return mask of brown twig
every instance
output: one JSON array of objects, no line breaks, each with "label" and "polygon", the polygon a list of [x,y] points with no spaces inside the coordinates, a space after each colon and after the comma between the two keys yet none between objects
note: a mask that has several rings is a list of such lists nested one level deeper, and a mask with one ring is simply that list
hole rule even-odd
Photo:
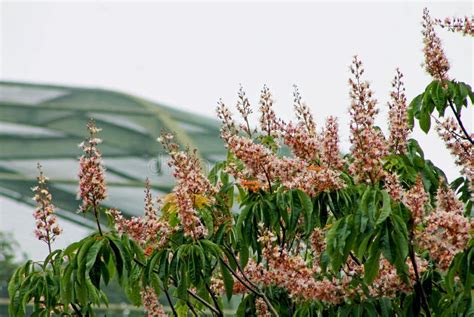
[{"label": "brown twig", "polygon": [[454,114],[459,125],[465,136],[465,140],[466,139],[472,144],[470,145],[474,145],[474,143],[473,139],[472,139],[464,126],[460,116],[456,110],[451,99],[448,99],[448,104],[449,102],[450,107]]},{"label": "brown twig", "polygon": [[[241,278],[225,261],[222,258],[220,259],[224,265],[234,276],[245,287],[256,295],[262,298],[265,302],[268,308],[273,316],[278,317],[279,315],[263,291],[262,291],[257,287],[256,291],[255,289],[254,289]],[[244,276],[246,275],[242,273],[243,277]],[[249,279],[245,277],[246,281],[247,280]]]}]

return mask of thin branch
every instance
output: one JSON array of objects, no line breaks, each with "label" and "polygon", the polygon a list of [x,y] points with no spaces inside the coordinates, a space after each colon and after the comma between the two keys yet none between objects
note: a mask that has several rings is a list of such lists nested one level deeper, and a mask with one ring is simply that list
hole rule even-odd
[{"label": "thin branch", "polygon": [[[212,305],[188,289],[187,292],[190,295],[199,301],[213,312],[217,314],[219,313]],[[141,262],[138,259],[134,258],[134,262],[143,267],[145,267],[145,265]],[[170,278],[175,285],[176,286],[177,284],[175,279],[171,276],[170,277]],[[153,269],[153,272],[157,274],[160,273],[155,269]],[[164,290],[163,287],[162,290]]]},{"label": "thin branch", "polygon": [[271,193],[273,192],[272,190],[271,181],[268,173],[265,168],[261,163],[260,165],[264,173],[268,183],[269,188],[269,192]]},{"label": "thin branch", "polygon": [[214,293],[207,283],[204,280],[204,284],[207,290],[211,296],[211,297],[213,301],[214,305],[218,311],[218,316],[224,316],[223,312],[222,312],[216,297]]},{"label": "thin branch", "polygon": [[416,283],[414,287],[416,293],[418,287],[421,297],[421,303],[427,317],[431,317],[431,315],[426,295],[424,291],[418,271],[412,240],[413,236],[413,232],[412,229],[410,233],[409,252],[409,256],[411,260],[414,270],[415,275]]},{"label": "thin branch", "polygon": [[245,273],[240,265],[238,260],[234,253],[230,247],[226,245],[225,247],[231,255],[238,269],[241,273],[243,278],[253,287],[258,290],[258,286],[255,284],[249,279],[247,277],[245,274]]},{"label": "thin branch", "polygon": [[82,313],[80,311],[74,303],[71,303],[71,305],[73,309],[78,316],[82,317]]},{"label": "thin branch", "polygon": [[193,315],[197,317],[198,315],[194,308],[194,307],[189,300],[187,301],[186,302],[186,303],[189,309],[190,309],[193,314]]},{"label": "thin branch", "polygon": [[165,293],[167,300],[172,310],[174,316],[177,317],[178,315],[175,309],[170,296],[167,289],[163,288],[163,292]]},{"label": "thin branch", "polygon": [[464,126],[459,113],[456,110],[451,99],[448,99],[448,100],[450,107],[454,114],[462,130],[465,135],[466,139],[473,145],[474,145],[474,140],[472,139],[467,131]]},{"label": "thin branch", "polygon": [[208,308],[214,313],[218,315],[219,315],[219,311],[218,311],[210,304],[199,296],[193,292],[189,290],[187,290],[188,294],[203,304]]},{"label": "thin branch", "polygon": [[[244,281],[242,279],[225,261],[221,257],[221,261],[232,274],[245,287],[251,291],[256,295],[260,297],[264,300],[272,314],[274,316],[278,317],[279,315],[263,291],[261,291],[258,287],[257,290],[256,290],[251,287]],[[245,276],[245,273],[241,275]],[[245,278],[248,280],[246,277]]]},{"label": "thin branch", "polygon": [[[241,276],[234,271],[229,265],[229,264],[224,261],[224,259],[221,259],[221,260],[224,265],[236,278],[241,284],[253,293],[258,296],[262,296],[261,292],[257,289],[255,289],[248,284],[247,283],[247,282],[243,280]],[[241,275],[244,276],[244,274]]]}]

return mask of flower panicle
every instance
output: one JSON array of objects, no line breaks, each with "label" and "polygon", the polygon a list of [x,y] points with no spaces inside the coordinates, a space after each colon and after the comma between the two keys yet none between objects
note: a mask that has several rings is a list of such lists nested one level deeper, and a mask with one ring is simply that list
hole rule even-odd
[{"label": "flower panicle", "polygon": [[404,84],[402,80],[403,74],[397,67],[396,73],[392,82],[392,87],[393,89],[390,94],[391,102],[388,103],[389,109],[389,128],[390,134],[388,144],[393,153],[398,154],[404,154],[406,151],[407,141],[409,133],[407,110],[407,102]]},{"label": "flower panicle", "polygon": [[229,139],[228,144],[229,149],[245,166],[248,174],[247,178],[255,179],[260,181],[260,183],[265,184],[268,182],[267,176],[271,176],[268,173],[268,168],[272,160],[276,158],[270,150],[261,144],[254,143],[250,138],[241,136],[235,136]]},{"label": "flower panicle", "polygon": [[362,80],[364,69],[362,63],[358,57],[354,56],[350,70],[354,78],[349,78],[351,105],[349,111],[351,117],[350,130],[351,153],[354,160],[349,167],[349,171],[355,178],[357,182],[367,182],[374,183],[383,176],[383,165],[382,158],[388,154],[388,148],[387,143],[380,129],[376,128],[374,124],[375,117],[378,112],[376,107],[377,101],[373,96],[373,93],[368,82]]},{"label": "flower panicle", "polygon": [[249,115],[253,112],[249,101],[243,88],[241,84],[238,92],[238,96],[237,109],[241,115],[244,120],[247,120]]},{"label": "flower panicle", "polygon": [[242,86],[243,85],[240,85],[238,93],[238,99],[236,107],[241,116],[245,123],[246,124],[241,124],[240,127],[251,139],[252,137],[253,130],[250,128],[249,117],[253,112],[250,103],[246,94]]},{"label": "flower panicle", "polygon": [[416,237],[420,247],[428,251],[431,257],[439,268],[444,271],[448,269],[456,254],[463,252],[472,236],[472,232],[474,229],[474,220],[470,220],[463,215],[464,207],[454,193],[452,189],[440,182],[436,198],[436,207],[434,211],[428,215],[425,221],[423,230],[416,232]]},{"label": "flower panicle", "polygon": [[328,167],[338,169],[342,169],[344,165],[344,161],[341,157],[339,147],[339,140],[338,125],[337,118],[330,116],[326,119],[326,124],[321,136],[321,162]]},{"label": "flower panicle", "polygon": [[192,150],[188,148],[184,151],[180,150],[179,146],[174,140],[174,135],[170,133],[162,133],[161,137],[157,139],[163,146],[170,156],[170,160],[168,162],[169,167],[173,169],[173,175],[177,181],[178,185],[187,187],[191,194],[210,195],[216,193],[217,189],[213,186],[204,174],[196,149]]},{"label": "flower panicle", "polygon": [[163,305],[160,304],[159,301],[158,297],[153,287],[147,286],[142,289],[140,293],[144,309],[147,313],[147,317],[163,317],[168,316],[165,311]]},{"label": "flower panicle", "polygon": [[384,172],[384,188],[388,193],[393,200],[399,202],[403,201],[402,200],[404,191],[399,178],[397,174],[395,173],[388,172]]},{"label": "flower panicle", "polygon": [[35,235],[37,239],[46,243],[50,252],[51,252],[51,244],[62,232],[62,228],[57,223],[57,218],[55,214],[55,207],[52,203],[52,196],[48,189],[47,184],[48,179],[43,173],[41,165],[38,162],[37,167],[39,173],[37,180],[37,185],[32,188],[34,195],[33,199],[36,203],[36,207],[34,212],[35,224],[36,228],[35,231]]},{"label": "flower panicle", "polygon": [[313,116],[309,107],[306,103],[302,101],[302,97],[298,88],[295,84],[294,87],[293,98],[294,106],[294,110],[297,118],[300,125],[304,126],[306,132],[312,137],[316,137],[317,133],[316,124],[313,118]]},{"label": "flower panicle", "polygon": [[107,188],[105,180],[105,169],[103,165],[102,155],[97,146],[102,141],[96,134],[102,130],[96,126],[94,120],[90,119],[87,125],[87,128],[90,134],[89,138],[78,146],[80,146],[84,153],[80,158],[79,162],[80,166],[79,175],[79,188],[78,197],[81,201],[80,211],[84,212],[92,208],[97,208],[101,201],[107,198]]},{"label": "flower panicle", "polygon": [[350,71],[353,76],[354,77],[349,79],[351,106],[349,110],[352,119],[351,124],[351,128],[357,131],[366,128],[371,128],[374,123],[375,115],[379,112],[376,107],[377,101],[374,97],[368,81],[363,81],[362,77],[365,71],[362,62],[357,55],[354,56],[350,67]]},{"label": "flower panicle", "polygon": [[279,132],[281,128],[282,123],[277,117],[273,109],[273,98],[271,93],[268,87],[265,84],[261,91],[259,104],[260,106],[260,111],[261,115],[259,120],[261,129],[264,134],[268,136],[275,137],[279,137]]},{"label": "flower panicle", "polygon": [[294,101],[294,109],[298,122],[294,125],[291,121],[287,124],[281,123],[281,135],[285,144],[290,148],[295,156],[303,160],[310,162],[314,162],[318,160],[320,156],[320,152],[321,142],[320,137],[317,133],[316,129],[316,125],[311,112],[307,104],[303,102],[298,88],[295,84],[293,93]]},{"label": "flower panicle", "polygon": [[115,227],[119,234],[126,234],[129,236],[141,246],[145,249],[145,254],[150,253],[155,249],[160,249],[168,243],[169,236],[174,233],[174,230],[166,220],[158,217],[157,212],[158,212],[151,191],[151,186],[149,180],[147,179],[145,184],[144,213],[144,217],[133,217],[129,219],[125,219],[120,211],[116,209],[108,209],[114,221]]},{"label": "flower panicle", "polygon": [[199,218],[195,206],[195,199],[196,195],[204,196],[211,202],[218,189],[212,185],[203,172],[196,150],[192,151],[188,149],[180,152],[178,144],[173,142],[173,135],[165,132],[159,139],[170,156],[168,164],[173,170],[173,175],[176,180],[176,185],[173,190],[177,203],[178,213],[185,235],[190,237],[195,240],[208,234],[207,230]]},{"label": "flower panicle", "polygon": [[151,191],[151,187],[150,180],[147,178],[145,182],[145,196],[144,200],[145,206],[145,213],[144,211],[145,216],[145,220],[148,222],[153,222],[157,220],[158,219],[157,214],[157,210],[154,203],[153,197]]},{"label": "flower panicle", "polygon": [[429,203],[429,195],[425,191],[422,179],[419,174],[416,179],[415,183],[408,191],[403,193],[402,201],[405,206],[410,210],[412,216],[413,224],[418,225],[423,221],[428,203]]},{"label": "flower panicle", "polygon": [[[461,128],[454,118],[447,118],[442,121],[437,121],[436,128],[437,133],[444,142],[446,147],[455,158],[455,164],[461,167],[461,174],[465,176],[469,180],[470,186],[471,198],[474,202],[474,148],[468,140],[464,136]],[[474,138],[474,134],[471,134],[471,138]]]},{"label": "flower panicle", "polygon": [[317,161],[320,155],[320,139],[318,135],[311,136],[313,135],[308,134],[303,124],[294,125],[291,121],[287,124],[282,126],[282,135],[284,143],[289,147],[294,155],[299,158],[308,162]]},{"label": "flower panicle", "polygon": [[434,25],[435,23],[431,17],[427,8],[423,9],[423,20],[422,25],[423,29],[422,31],[424,47],[423,50],[425,58],[424,65],[425,70],[436,80],[442,81],[449,80],[448,72],[450,68],[449,62],[443,50],[441,41],[434,29]]},{"label": "flower panicle", "polygon": [[462,18],[458,17],[447,17],[444,19],[435,19],[434,22],[435,24],[452,32],[458,32],[465,36],[474,36],[474,16],[470,17],[466,16]]},{"label": "flower panicle", "polygon": [[218,118],[220,119],[222,124],[221,129],[221,137],[225,140],[227,140],[230,136],[237,135],[238,131],[230,109],[226,106],[222,100],[219,100],[218,103],[216,110]]}]

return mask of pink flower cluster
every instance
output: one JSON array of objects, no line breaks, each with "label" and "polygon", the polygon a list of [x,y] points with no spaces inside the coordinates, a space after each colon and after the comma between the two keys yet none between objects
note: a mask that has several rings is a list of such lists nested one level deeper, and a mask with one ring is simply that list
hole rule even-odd
[{"label": "pink flower cluster", "polygon": [[338,169],[342,169],[344,165],[344,160],[340,157],[339,142],[338,123],[335,117],[331,116],[327,118],[325,127],[322,132],[321,141],[321,163],[330,168]]},{"label": "pink flower cluster", "polygon": [[103,166],[102,157],[100,152],[96,146],[103,141],[95,136],[102,130],[95,126],[95,122],[91,119],[87,126],[90,136],[86,141],[78,145],[85,153],[80,157],[79,184],[79,188],[78,197],[81,201],[81,205],[80,209],[83,213],[91,208],[97,208],[101,201],[107,197],[107,190],[105,180],[105,170]]},{"label": "pink flower cluster", "polygon": [[210,287],[212,291],[216,294],[223,294],[225,290],[224,282],[220,274],[219,275],[215,275],[211,276],[211,280]]},{"label": "pink flower cluster", "polygon": [[259,297],[259,298],[256,299],[255,302],[256,313],[258,317],[270,317],[271,315],[270,310],[269,312],[268,307],[267,305],[263,299]]},{"label": "pink flower cluster", "polygon": [[391,102],[388,103],[389,107],[389,132],[390,130],[389,145],[390,149],[396,154],[404,154],[406,151],[407,138],[409,133],[405,89],[404,85],[402,81],[403,75],[397,67],[395,76],[392,82],[393,91],[390,94]]},{"label": "pink flower cluster", "polygon": [[429,197],[424,188],[423,182],[422,181],[421,176],[418,176],[414,185],[406,192],[404,192],[403,196],[402,201],[405,205],[411,212],[414,225],[418,225],[423,221],[426,209],[426,207],[429,202]]},{"label": "pink flower cluster", "polygon": [[232,115],[228,107],[220,100],[216,109],[217,115],[219,119],[220,119],[222,123],[221,130],[221,135],[222,139],[226,141],[232,136],[237,134],[238,132],[237,131],[236,124],[233,119]]},{"label": "pink flower cluster", "polygon": [[384,175],[384,188],[389,194],[391,198],[395,201],[400,202],[402,199],[404,191],[402,186],[401,185],[398,175],[395,173],[385,172]]},{"label": "pink flower cluster", "polygon": [[[314,300],[318,300],[336,304],[342,301],[349,291],[349,283],[350,278],[344,278],[340,280],[335,278],[331,279],[325,278],[319,280],[314,277],[316,273],[316,267],[310,268],[307,266],[303,258],[299,255],[290,255],[286,249],[272,245],[276,239],[270,232],[266,232],[259,240],[263,246],[262,255],[266,262],[257,264],[252,260],[250,260],[244,271],[246,276],[252,281],[262,286],[276,286],[284,288],[289,292],[291,298],[301,301]],[[234,287],[234,292],[246,292],[246,289],[236,280]]]},{"label": "pink flower cluster", "polygon": [[154,203],[150,188],[150,184],[147,179],[145,191],[145,214],[144,218],[140,217],[133,217],[128,220],[123,217],[120,211],[113,209],[109,210],[114,219],[114,221],[117,231],[121,234],[125,233],[143,247],[148,254],[155,249],[162,249],[168,242],[169,236],[174,233],[174,230],[165,219],[158,218],[157,213],[157,209]]},{"label": "pink flower cluster", "polygon": [[[325,249],[324,232],[320,229],[316,229],[312,236],[312,249],[316,260],[313,264],[310,268],[300,254],[289,254],[286,248],[273,245],[276,239],[272,233],[265,231],[259,239],[263,246],[262,254],[264,262],[257,264],[254,260],[250,260],[244,271],[246,276],[252,281],[262,286],[278,286],[286,289],[294,300],[301,301],[322,301],[327,303],[336,304],[355,297],[365,298],[364,292],[360,284],[354,283],[354,279],[361,279],[364,274],[364,267],[356,263],[350,256],[341,271],[331,276],[322,276],[317,257]],[[408,292],[412,290],[397,274],[396,268],[385,259],[381,257],[379,273],[373,283],[369,287],[369,291],[372,296],[383,297],[393,297],[399,292]],[[234,292],[239,293],[248,291],[237,279],[234,286]],[[418,259],[420,272],[426,271],[427,262]],[[410,262],[406,262],[410,269],[410,278],[414,282],[415,276]]]},{"label": "pink flower cluster", "polygon": [[36,228],[35,231],[36,239],[46,242],[51,253],[51,243],[55,240],[57,236],[61,234],[62,230],[57,223],[57,218],[54,214],[55,207],[52,203],[52,197],[46,185],[47,179],[42,172],[41,165],[38,163],[39,176],[37,178],[37,186],[33,187],[32,190],[35,194],[33,198],[37,205],[33,215],[34,215]]},{"label": "pink flower cluster", "polygon": [[253,112],[251,108],[250,103],[242,86],[241,85],[239,89],[238,96],[237,109],[245,123],[246,124],[241,124],[240,127],[249,137],[252,137],[252,129],[250,128],[249,119],[249,115]]},{"label": "pink flower cluster", "polygon": [[270,91],[267,86],[264,86],[261,92],[259,104],[260,104],[260,111],[261,115],[259,120],[261,129],[267,136],[278,137],[282,122],[279,121],[273,109],[273,99]]},{"label": "pink flower cluster", "polygon": [[[376,297],[385,297],[392,298],[396,297],[398,292],[403,292],[408,293],[413,291],[413,286],[404,282],[399,276],[395,267],[385,258],[380,258],[379,271],[373,282],[369,287],[370,295]],[[417,269],[420,274],[426,271],[428,267],[428,263],[427,261],[416,256]],[[408,267],[411,284],[414,284],[416,281],[414,269],[411,261],[407,259],[406,263]]]},{"label": "pink flower cluster", "polygon": [[294,86],[294,94],[293,92],[294,100],[294,110],[299,123],[305,128],[306,133],[312,137],[314,137],[317,135],[316,124],[313,118],[313,116],[307,104],[303,102],[297,86]]},{"label": "pink flower cluster", "polygon": [[424,66],[426,71],[435,79],[441,81],[445,80],[449,80],[448,73],[450,66],[448,61],[443,50],[440,39],[435,32],[434,27],[434,22],[430,16],[427,8],[425,8],[423,12],[423,24],[422,22],[423,30],[422,32],[424,40],[424,46],[423,50],[425,58]]},{"label": "pink flower cluster", "polygon": [[169,166],[174,169],[173,174],[176,180],[176,185],[173,192],[176,197],[178,208],[178,213],[185,235],[195,239],[202,237],[207,235],[207,231],[197,214],[195,207],[195,197],[198,195],[205,197],[211,202],[217,190],[204,175],[196,151],[179,151],[179,145],[173,142],[173,135],[164,133],[159,139],[163,146],[167,151],[170,156]]},{"label": "pink flower cluster", "polygon": [[378,112],[376,105],[377,101],[373,98],[373,94],[367,81],[362,81],[362,77],[364,69],[360,60],[355,55],[350,69],[355,79],[349,79],[349,84],[351,88],[350,96],[351,100],[351,106],[349,112],[352,118],[350,127],[351,133],[350,141],[352,145],[351,150],[353,161],[348,169],[358,182],[369,182],[374,183],[383,176],[382,158],[388,154],[388,148],[384,137],[380,130],[375,128],[374,123],[375,116]]},{"label": "pink flower cluster", "polygon": [[445,28],[450,31],[453,32],[459,32],[463,34],[463,35],[467,35],[474,36],[474,16],[469,17],[465,16],[464,18],[460,18],[456,17],[452,18],[448,18],[448,17],[443,20],[439,19],[435,19],[435,23],[443,28]]},{"label": "pink flower cluster", "polygon": [[336,118],[332,117],[327,118],[326,125],[320,135],[316,130],[316,124],[309,108],[306,103],[302,102],[301,95],[295,85],[294,100],[294,108],[298,121],[296,125],[292,123],[285,124],[281,123],[281,134],[285,143],[292,151],[296,157],[310,164],[319,164],[334,169],[341,169],[345,162],[340,158],[339,146],[338,126]]},{"label": "pink flower cluster", "polygon": [[296,125],[290,122],[290,123],[286,125],[282,123],[281,126],[281,134],[285,143],[292,151],[295,156],[308,162],[317,162],[320,155],[320,137],[317,133],[316,128],[316,124],[309,108],[306,103],[303,102],[300,94],[298,88],[294,85],[294,110],[298,121]]},{"label": "pink flower cluster", "polygon": [[282,136],[285,144],[290,148],[292,152],[296,157],[309,162],[315,162],[319,159],[320,153],[320,142],[318,134],[312,135],[308,133],[304,125],[300,122],[296,125],[290,122],[286,125],[282,125]]},{"label": "pink flower cluster", "polygon": [[164,307],[159,303],[157,294],[153,288],[148,286],[149,287],[145,287],[141,292],[141,295],[143,306],[146,312],[148,317],[163,317],[168,316],[165,312]]},{"label": "pink flower cluster", "polygon": [[[294,106],[298,122],[297,124],[290,123],[286,124],[277,118],[273,109],[273,103],[271,95],[266,85],[262,91],[260,101],[260,124],[263,135],[273,137],[274,144],[278,149],[280,138],[292,151],[296,158],[281,157],[274,153],[275,147],[264,143],[256,143],[252,138],[252,132],[249,126],[248,117],[251,112],[249,102],[241,87],[239,94],[239,99],[237,107],[245,122],[238,129],[229,110],[221,101],[217,109],[218,115],[222,122],[221,132],[230,152],[234,154],[238,161],[229,161],[225,170],[232,175],[246,188],[252,192],[261,188],[268,190],[275,186],[281,185],[288,189],[300,188],[312,196],[322,191],[339,189],[345,186],[340,177],[340,170],[344,164],[339,152],[338,128],[336,119],[331,117],[327,120],[325,128],[319,136],[316,130],[316,125],[308,106],[302,100],[298,90],[295,86],[294,99]],[[243,137],[239,130],[248,135]]]},{"label": "pink flower cluster", "polygon": [[[234,136],[229,139],[228,144],[229,150],[244,164],[246,169],[244,173],[247,177],[257,179],[264,188],[269,189],[273,183],[278,182],[283,186],[289,189],[294,189],[298,188],[303,190],[309,194],[314,195],[319,192],[328,190],[339,189],[345,186],[339,177],[339,173],[331,169],[313,166],[297,158],[279,158],[263,145],[254,143],[251,139],[239,136]],[[233,174],[235,176],[242,176]]]},{"label": "pink flower cluster", "polygon": [[464,250],[468,242],[471,238],[474,228],[474,220],[467,219],[463,214],[464,210],[464,206],[456,197],[453,191],[448,187],[444,188],[442,184],[438,190],[437,194],[436,209],[427,218],[425,222],[426,227],[421,231],[417,232],[417,240],[421,248],[427,250],[438,267],[442,270],[446,270],[451,263],[455,255]]},{"label": "pink flower cluster", "polygon": [[[468,140],[463,135],[462,130],[457,122],[452,118],[447,118],[442,122],[437,122],[436,129],[438,134],[445,144],[450,153],[456,158],[455,162],[458,166],[462,167],[461,174],[465,176],[470,182],[470,187],[472,198],[470,199],[474,200],[474,148]],[[474,138],[474,134],[470,134],[471,138]]]}]

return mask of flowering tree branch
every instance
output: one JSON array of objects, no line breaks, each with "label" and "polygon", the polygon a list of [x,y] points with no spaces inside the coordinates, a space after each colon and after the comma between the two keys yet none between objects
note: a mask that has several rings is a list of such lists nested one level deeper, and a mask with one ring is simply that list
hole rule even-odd
[{"label": "flowering tree branch", "polygon": [[449,105],[454,114],[455,117],[464,134],[464,136],[463,138],[467,140],[472,144],[470,145],[474,145],[474,141],[464,126],[460,116],[458,112],[456,110],[451,99],[448,99]]}]

